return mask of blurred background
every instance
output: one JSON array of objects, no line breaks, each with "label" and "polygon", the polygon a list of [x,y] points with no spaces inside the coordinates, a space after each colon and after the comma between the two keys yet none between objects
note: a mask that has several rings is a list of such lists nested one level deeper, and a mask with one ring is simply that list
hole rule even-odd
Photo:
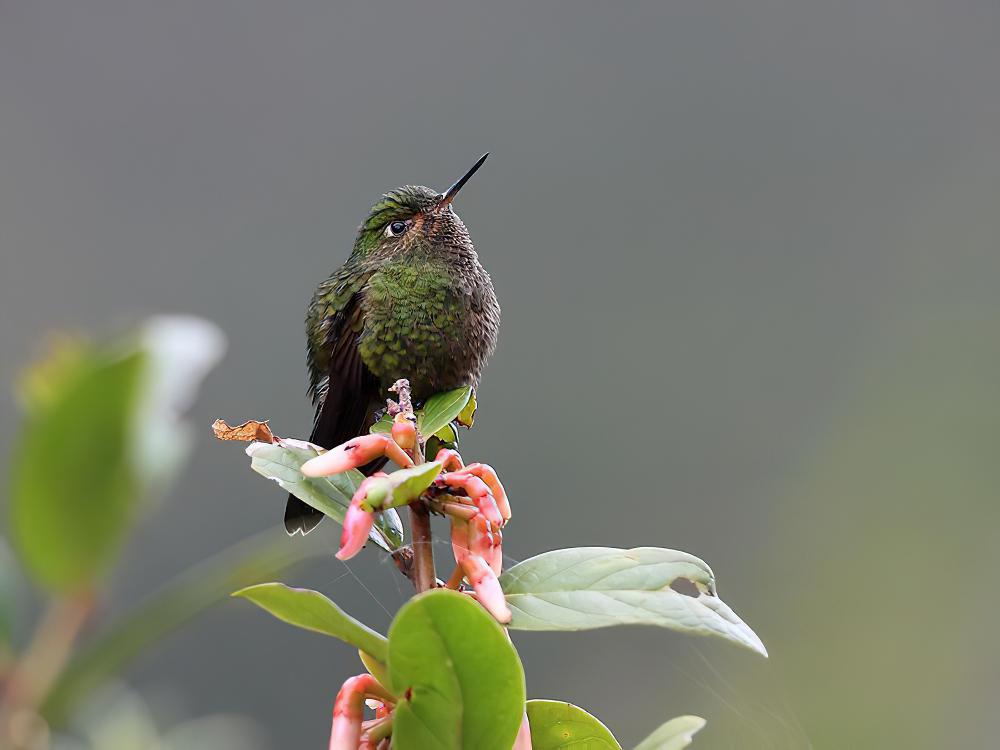
[{"label": "blurred background", "polygon": [[[217,322],[229,337],[229,355],[209,377],[190,418],[199,430],[193,461],[168,500],[142,523],[110,588],[108,612],[125,611],[159,582],[244,536],[280,525],[284,494],[249,471],[239,446],[212,442],[212,419],[268,418],[281,436],[309,434],[302,316],[314,286],[347,257],[358,224],[382,191],[408,182],[444,188],[487,149],[493,155],[456,203],[493,278],[504,312],[500,343],[480,389],[477,425],[462,441],[463,455],[498,467],[515,505],[504,549],[515,561],[558,546],[655,544],[693,552],[713,565],[723,596],[761,636],[772,654],[768,662],[724,644],[652,629],[514,635],[527,669],[529,697],[568,699],[598,714],[627,745],[677,713],[699,713],[710,722],[694,744],[706,748],[986,748],[1000,735],[1000,657],[994,637],[1000,606],[991,577],[1000,562],[1000,147],[1000,6],[986,1],[863,0],[825,4],[785,2],[399,4],[261,0],[32,2],[0,2],[0,409],[0,450],[9,455],[19,417],[8,385],[52,330],[119,330],[157,311],[196,313]],[[136,662],[125,676],[154,716],[240,715],[262,748],[320,747],[339,682],[360,669],[352,648],[287,626],[241,602],[228,600]],[[382,629],[408,592],[398,574],[373,550],[345,565],[332,557],[340,530],[328,521],[316,533],[331,552],[283,576],[288,583],[318,587],[362,620]]]}]

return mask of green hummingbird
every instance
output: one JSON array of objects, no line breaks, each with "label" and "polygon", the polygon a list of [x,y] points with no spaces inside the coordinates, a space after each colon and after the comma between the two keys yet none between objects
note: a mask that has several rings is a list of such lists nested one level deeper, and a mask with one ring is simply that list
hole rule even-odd
[{"label": "green hummingbird", "polygon": [[[443,193],[421,186],[404,186],[384,194],[360,225],[350,258],[315,290],[306,316],[309,394],[316,408],[310,441],[329,449],[367,431],[385,402],[387,388],[400,378],[409,379],[415,402],[437,393],[466,385],[477,386],[486,363],[495,348],[501,313],[491,280],[480,262],[466,227],[451,206],[457,194],[488,157],[485,153],[466,174]],[[324,514],[293,496],[289,496],[284,517],[286,531],[292,535],[312,531]]]}]

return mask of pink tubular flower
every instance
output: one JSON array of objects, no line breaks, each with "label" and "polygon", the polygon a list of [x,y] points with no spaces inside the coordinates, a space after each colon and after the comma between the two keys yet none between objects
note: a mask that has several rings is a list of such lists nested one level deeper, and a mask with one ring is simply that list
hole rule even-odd
[{"label": "pink tubular flower", "polygon": [[391,434],[394,442],[404,450],[410,453],[414,450],[417,444],[417,433],[415,424],[412,421],[404,419],[400,420],[400,416],[396,416],[398,421],[394,421],[391,430]]},{"label": "pink tubular flower", "polygon": [[385,456],[404,468],[413,467],[413,461],[389,436],[382,434],[372,434],[354,438],[326,452],[307,461],[299,469],[305,476],[314,477],[329,476],[363,466],[373,460]]},{"label": "pink tubular flower", "polygon": [[461,470],[464,466],[463,460],[458,452],[452,449],[442,448],[438,452],[434,460],[443,463],[443,471],[450,472]]},{"label": "pink tubular flower", "polygon": [[505,491],[495,470],[487,464],[476,462],[466,466],[463,471],[478,477],[487,485],[498,507],[504,522],[508,521],[511,517],[511,508]]},{"label": "pink tubular flower", "polygon": [[477,555],[468,555],[460,563],[466,577],[472,586],[480,603],[502,624],[510,622],[512,614],[508,606],[496,575],[481,557]]},{"label": "pink tubular flower", "polygon": [[485,518],[493,525],[499,527],[504,521],[496,502],[487,484],[480,478],[471,474],[467,474],[462,472],[443,473],[439,478],[444,485],[453,488],[463,490]]},{"label": "pink tubular flower", "polygon": [[360,506],[352,502],[345,515],[340,547],[335,556],[341,560],[348,560],[355,556],[363,547],[367,541],[374,523],[374,513],[364,511]]},{"label": "pink tubular flower", "polygon": [[344,519],[340,548],[336,554],[337,559],[346,560],[356,555],[368,540],[374,521],[373,511],[381,506],[389,498],[391,491],[384,474],[380,473],[363,480],[352,498]]},{"label": "pink tubular flower", "polygon": [[517,736],[512,750],[532,750],[530,727],[527,714],[525,713]]},{"label": "pink tubular flower", "polygon": [[329,750],[357,750],[361,739],[365,697],[370,695],[384,701],[395,701],[393,697],[372,675],[364,674],[349,678],[344,682],[338,694],[334,705]]}]

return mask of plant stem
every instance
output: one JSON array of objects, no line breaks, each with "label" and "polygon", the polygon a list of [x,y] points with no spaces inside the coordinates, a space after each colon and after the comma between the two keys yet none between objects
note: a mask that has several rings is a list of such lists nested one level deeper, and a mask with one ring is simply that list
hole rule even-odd
[{"label": "plant stem", "polygon": [[418,594],[436,587],[436,576],[433,556],[432,541],[432,534],[429,511],[426,504],[422,499],[410,504],[410,512],[412,543],[414,554],[414,583]]},{"label": "plant stem", "polygon": [[283,532],[267,529],[241,541],[184,571],[116,622],[103,629],[102,634],[72,660],[44,696],[41,712],[50,725],[57,727],[64,725],[80,701],[89,695],[102,683],[152,644],[239,588],[266,580],[309,557],[327,553],[320,540],[308,538],[290,546]]},{"label": "plant stem", "polygon": [[36,713],[39,704],[59,676],[68,660],[79,633],[94,610],[95,596],[86,592],[53,600],[37,626],[31,641],[13,669],[0,702],[0,746],[15,748],[20,747],[12,722],[21,712]]}]

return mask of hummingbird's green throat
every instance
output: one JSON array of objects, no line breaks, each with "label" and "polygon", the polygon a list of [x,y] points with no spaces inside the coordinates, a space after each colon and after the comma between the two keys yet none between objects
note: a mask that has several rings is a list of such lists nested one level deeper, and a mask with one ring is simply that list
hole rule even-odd
[{"label": "hummingbird's green throat", "polygon": [[[467,385],[476,386],[497,341],[500,313],[490,277],[482,267],[466,227],[452,207],[456,196],[487,158],[485,154],[443,194],[423,186],[404,186],[388,192],[373,206],[358,231],[352,253],[345,263],[317,288],[307,312],[307,356],[311,396],[317,409],[311,441],[328,449],[367,431],[377,410],[383,406],[387,387],[402,377],[410,380],[414,398],[420,401],[435,393]],[[308,533],[321,519],[323,514],[291,496],[286,507],[285,524],[289,533]]]}]

